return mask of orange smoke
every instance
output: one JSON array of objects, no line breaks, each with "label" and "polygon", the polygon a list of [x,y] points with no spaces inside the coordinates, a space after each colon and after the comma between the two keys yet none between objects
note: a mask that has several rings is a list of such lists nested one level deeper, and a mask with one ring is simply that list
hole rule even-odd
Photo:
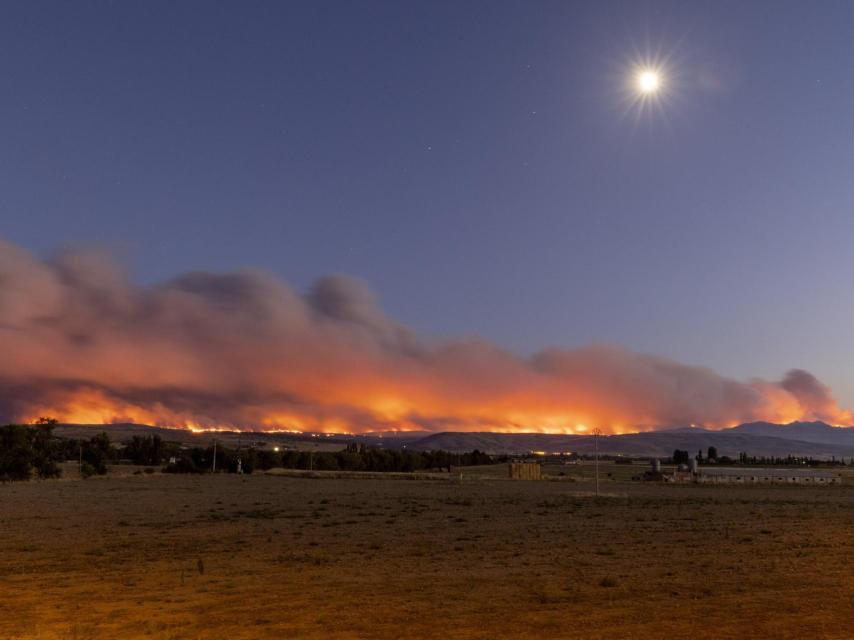
[{"label": "orange smoke", "polygon": [[483,341],[427,342],[383,314],[364,283],[342,275],[322,278],[303,296],[267,273],[249,271],[227,274],[192,273],[151,287],[136,286],[115,265],[90,252],[70,252],[47,262],[0,240],[0,421],[26,421],[44,414],[77,423],[135,422],[195,429],[216,428],[348,432],[383,430],[472,430],[586,433],[597,427],[609,433],[695,423],[717,428],[749,420],[784,422],[816,418],[836,424],[850,423],[852,415],[838,407],[829,390],[806,371],[793,370],[778,382],[731,380],[706,369],[612,346],[544,350],[531,357],[520,357]]}]

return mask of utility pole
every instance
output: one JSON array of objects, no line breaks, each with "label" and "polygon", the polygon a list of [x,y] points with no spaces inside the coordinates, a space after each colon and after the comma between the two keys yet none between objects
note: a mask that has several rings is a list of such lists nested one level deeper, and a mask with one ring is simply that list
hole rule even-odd
[{"label": "utility pole", "polygon": [[595,428],[593,432],[594,438],[595,462],[595,491],[597,498],[600,494],[599,485],[599,460],[598,443],[601,432],[600,428]]},{"label": "utility pole", "polygon": [[212,473],[216,473],[216,453],[217,443],[216,439],[214,439],[213,444],[213,454],[212,469]]}]

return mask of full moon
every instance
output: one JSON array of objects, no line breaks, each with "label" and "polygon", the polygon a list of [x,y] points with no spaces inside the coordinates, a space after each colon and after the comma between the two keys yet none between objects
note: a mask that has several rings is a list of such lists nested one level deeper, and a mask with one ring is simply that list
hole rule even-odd
[{"label": "full moon", "polygon": [[659,88],[660,84],[659,74],[654,71],[649,70],[641,72],[638,76],[638,86],[641,92],[646,93],[653,93]]}]

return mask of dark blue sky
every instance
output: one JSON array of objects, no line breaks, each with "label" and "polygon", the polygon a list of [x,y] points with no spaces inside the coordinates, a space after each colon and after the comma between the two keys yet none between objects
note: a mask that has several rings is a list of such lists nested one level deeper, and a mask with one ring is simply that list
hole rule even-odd
[{"label": "dark blue sky", "polygon": [[[144,283],[189,270],[261,266],[304,288],[318,275],[342,271],[368,279],[391,315],[429,335],[481,335],[524,353],[549,344],[573,346],[601,340],[709,366],[729,375],[777,377],[792,366],[806,367],[831,384],[847,404],[854,404],[854,290],[854,2],[230,2],[6,2],[0,13],[0,236],[43,254],[63,245],[105,246],[117,251]],[[622,92],[637,56],[668,55],[667,102],[642,114],[627,108]]]}]

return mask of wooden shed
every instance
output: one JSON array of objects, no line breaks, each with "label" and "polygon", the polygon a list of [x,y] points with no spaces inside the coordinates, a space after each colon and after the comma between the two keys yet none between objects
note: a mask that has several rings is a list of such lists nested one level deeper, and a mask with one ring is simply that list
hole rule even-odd
[{"label": "wooden shed", "polygon": [[542,478],[541,471],[541,465],[536,462],[511,462],[509,465],[509,476],[511,479],[530,480],[539,480]]}]

